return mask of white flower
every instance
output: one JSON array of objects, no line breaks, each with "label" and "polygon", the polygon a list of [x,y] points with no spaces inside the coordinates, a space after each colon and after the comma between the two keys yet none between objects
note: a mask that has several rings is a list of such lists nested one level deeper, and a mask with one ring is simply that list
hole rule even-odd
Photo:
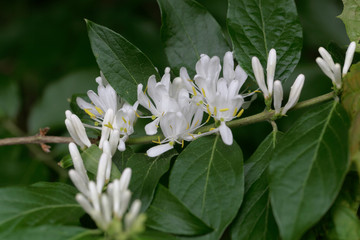
[{"label": "white flower", "polygon": [[274,83],[274,104],[275,114],[280,114],[281,109],[281,105],[283,98],[283,90],[281,82],[278,80],[277,79]]},{"label": "white flower", "polygon": [[160,121],[160,126],[165,138],[164,140],[156,142],[161,145],[155,146],[147,150],[147,155],[151,157],[155,157],[160,155],[165,152],[173,148],[175,143],[181,144],[183,146],[185,141],[191,141],[203,135],[201,134],[193,134],[194,131],[200,127],[203,115],[203,110],[197,107],[197,110],[192,113],[188,112],[184,114],[181,112],[170,112],[165,114]]},{"label": "white flower", "polygon": [[217,131],[219,131],[223,141],[228,145],[232,145],[233,139],[231,130],[227,127],[226,122],[240,116],[243,111],[242,106],[244,103],[244,97],[252,95],[253,94],[243,95],[239,94],[239,91],[248,76],[243,69],[238,65],[234,71],[234,61],[232,52],[227,52],[224,57],[223,72],[223,77],[219,79],[221,68],[220,59],[216,56],[209,58],[209,56],[202,54],[200,59],[196,65],[196,71],[197,73],[194,78],[196,84],[195,86],[196,90],[193,91],[195,97],[199,93],[201,93],[201,99],[200,103],[205,111],[216,120],[221,122]]},{"label": "white flower", "polygon": [[70,135],[72,137],[76,144],[77,144],[82,148],[91,146],[91,142],[87,136],[85,129],[81,121],[76,115],[71,113],[68,109],[65,113],[66,117],[65,124]]},{"label": "white flower", "polygon": [[106,80],[101,72],[101,77],[96,78],[97,83],[99,84],[98,89],[98,95],[91,90],[87,93],[92,102],[91,104],[78,97],[77,99],[77,103],[95,122],[95,126],[84,124],[84,126],[101,130],[101,136],[99,144],[99,148],[102,149],[105,141],[109,141],[111,150],[111,155],[114,155],[116,148],[123,152],[125,149],[125,142],[134,131],[133,126],[136,120],[136,113],[138,105],[138,101],[132,106],[118,96],[116,92]]},{"label": "white flower", "polygon": [[98,94],[91,90],[89,90],[87,94],[90,99],[93,103],[88,103],[79,97],[76,99],[78,106],[86,112],[91,118],[95,119],[99,118],[102,119],[107,111],[111,108],[115,113],[120,106],[120,99],[115,91],[112,87],[107,81],[101,71],[101,76],[96,78],[96,82],[98,83]]},{"label": "white flower", "polygon": [[129,210],[129,205],[131,197],[131,193],[128,188],[131,177],[131,169],[127,168],[123,171],[121,177],[115,180],[107,185],[107,190],[103,191],[104,187],[107,183],[109,181],[112,162],[109,153],[109,144],[106,140],[104,143],[104,151],[100,158],[96,178],[96,182],[92,181],[89,181],[85,168],[80,155],[76,147],[73,143],[68,146],[74,163],[75,170],[70,170],[69,175],[74,184],[81,193],[76,194],[76,199],[82,207],[92,218],[100,229],[107,231],[110,225],[115,221],[119,221],[122,223],[118,226],[124,226],[120,230],[121,234],[124,232],[131,232],[133,227],[138,219],[141,207],[141,203],[140,200],[135,200]]},{"label": "white flower", "polygon": [[169,69],[168,67],[161,81],[162,82],[157,83],[154,75],[149,77],[147,87],[145,91],[143,91],[143,85],[141,84],[138,85],[138,100],[140,105],[141,105],[150,111],[152,115],[151,117],[153,121],[145,126],[145,130],[147,135],[153,135],[157,133],[157,129],[159,125],[160,120],[166,113],[179,111],[179,107],[175,99],[171,97],[169,91],[171,90],[177,92],[171,87]]},{"label": "white flower", "polygon": [[339,63],[334,63],[334,62],[331,56],[328,52],[327,50],[322,47],[319,48],[319,52],[321,56],[321,57],[316,58],[316,61],[319,66],[324,73],[332,80],[334,86],[339,90],[342,86],[342,77],[344,77],[347,73],[349,69],[352,62],[353,58],[355,52],[356,44],[355,42],[351,42],[346,52],[346,55],[344,65],[341,74],[341,67]]},{"label": "white flower", "polygon": [[263,68],[258,58],[254,56],[252,59],[252,66],[257,83],[262,92],[263,92],[265,99],[267,99],[271,97],[273,93],[273,85],[274,77],[276,66],[276,51],[275,49],[271,49],[268,56],[267,65],[267,86],[266,86],[264,78],[264,73]]}]

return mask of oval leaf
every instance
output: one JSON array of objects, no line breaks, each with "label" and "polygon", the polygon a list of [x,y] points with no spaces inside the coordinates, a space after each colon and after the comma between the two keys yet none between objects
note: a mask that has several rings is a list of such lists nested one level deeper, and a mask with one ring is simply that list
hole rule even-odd
[{"label": "oval leaf", "polygon": [[87,28],[92,50],[98,64],[101,70],[111,85],[122,98],[132,104],[137,100],[137,85],[141,83],[146,86],[148,78],[152,75],[154,75],[159,79],[159,75],[149,58],[136,47],[119,34],[103,26],[94,23],[86,19]]},{"label": "oval leaf", "polygon": [[274,215],[279,227],[282,239],[286,240],[290,240],[298,239],[325,214],[332,204],[338,194],[349,166],[348,149],[348,138],[349,120],[347,114],[337,101],[333,101],[320,106],[304,114],[282,138],[276,148],[272,157],[269,168],[270,170],[270,193],[273,210]]},{"label": "oval leaf", "polygon": [[245,193],[243,203],[236,218],[233,223],[231,229],[231,235],[233,240],[240,239],[266,240],[279,239],[278,229],[271,210],[270,202],[268,176],[267,170],[273,150],[275,145],[274,140],[277,142],[282,134],[278,132],[274,137],[273,133],[269,134],[259,146],[250,159],[246,161],[244,165],[245,183]]},{"label": "oval leaf", "polygon": [[76,203],[75,199],[76,189],[68,185],[61,183],[41,183],[26,187],[12,187],[0,189],[0,239],[7,239],[5,236],[21,228],[37,226],[44,224],[78,224],[80,216],[84,214],[84,212],[80,206]]},{"label": "oval leaf", "polygon": [[172,194],[166,188],[161,185],[160,184],[157,190],[153,201],[146,213],[148,218],[146,224],[151,228],[165,232],[182,235],[202,235],[208,233],[213,230],[195,216]]},{"label": "oval leaf", "polygon": [[258,0],[229,0],[227,22],[228,28],[233,44],[235,56],[240,65],[244,68],[247,73],[254,79],[251,63],[251,59],[254,55],[258,57],[264,68],[266,68],[267,56],[271,48],[275,48],[277,52],[277,62],[275,78],[285,82],[293,71],[299,61],[302,47],[302,29],[299,21],[294,0],[270,0],[266,1]]},{"label": "oval leaf", "polygon": [[231,222],[235,216],[242,202],[244,189],[243,161],[242,152],[239,146],[234,142],[232,146],[225,145],[218,136],[213,136],[203,137],[192,142],[181,153],[178,157],[173,167],[170,177],[169,188],[172,193],[190,209],[190,211],[201,219],[211,227],[215,229],[213,232],[198,239],[219,239],[225,229]]},{"label": "oval leaf", "polygon": [[158,0],[162,17],[161,37],[165,47],[165,52],[171,67],[177,73],[181,67],[186,67],[191,77],[195,72],[195,64],[199,59],[201,54],[208,54],[210,57],[215,55],[221,58],[224,56],[225,52],[230,50],[219,25],[210,13],[200,4],[192,0]]},{"label": "oval leaf", "polygon": [[356,47],[356,51],[360,53],[360,19],[358,13],[359,15],[360,9],[360,4],[358,0],[343,0],[344,8],[342,14],[338,17],[344,22],[346,29],[347,34],[350,40],[351,41],[355,41],[357,45]]}]

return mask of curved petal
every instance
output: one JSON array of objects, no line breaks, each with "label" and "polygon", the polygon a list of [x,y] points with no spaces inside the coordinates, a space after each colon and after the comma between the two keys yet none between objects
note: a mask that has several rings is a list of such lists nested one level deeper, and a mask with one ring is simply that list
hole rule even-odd
[{"label": "curved petal", "polygon": [[155,120],[149,123],[145,126],[145,131],[147,135],[153,135],[157,133],[157,131],[160,119],[158,118],[155,119]]},{"label": "curved petal", "polygon": [[226,122],[221,122],[220,127],[219,125],[219,130],[221,137],[223,141],[226,145],[232,145],[233,141],[233,137],[231,129],[224,123]]},{"label": "curved petal", "polygon": [[233,57],[233,53],[230,51],[225,53],[223,64],[223,76],[228,83],[235,78],[234,63]]},{"label": "curved petal", "polygon": [[154,157],[158,156],[167,151],[168,151],[174,147],[168,143],[167,144],[163,144],[155,146],[147,150],[147,152],[146,152],[149,157]]}]

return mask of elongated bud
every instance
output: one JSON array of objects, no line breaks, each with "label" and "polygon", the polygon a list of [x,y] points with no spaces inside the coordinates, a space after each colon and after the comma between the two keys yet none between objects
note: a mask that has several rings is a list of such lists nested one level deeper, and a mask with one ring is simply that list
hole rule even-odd
[{"label": "elongated bud", "polygon": [[226,52],[224,56],[223,69],[223,75],[226,80],[229,81],[233,80],[235,78],[234,63],[233,57],[233,53],[229,51],[230,52]]},{"label": "elongated bud", "polygon": [[352,62],[356,47],[356,43],[354,41],[352,42],[351,42],[346,52],[345,62],[344,63],[342,75],[344,76],[348,71]]},{"label": "elongated bud", "polygon": [[341,67],[339,63],[336,63],[334,69],[334,79],[335,79],[334,83],[338,89],[340,89],[342,85],[341,69]]},{"label": "elongated bud", "polygon": [[274,83],[274,105],[275,113],[278,114],[280,113],[282,101],[283,99],[283,90],[281,82],[278,80],[277,79]]},{"label": "elongated bud", "polygon": [[305,77],[303,74],[300,74],[296,79],[294,83],[291,88],[289,99],[282,111],[282,114],[285,115],[288,110],[294,106],[298,102],[302,88],[304,83]]},{"label": "elongated bud", "polygon": [[89,196],[88,184],[89,183],[84,181],[84,180],[79,174],[76,170],[71,169],[69,172],[69,176],[76,188],[82,193],[87,196]]},{"label": "elongated bud", "polygon": [[132,204],[128,213],[126,214],[125,219],[125,227],[128,231],[130,229],[135,220],[139,214],[141,207],[141,201],[137,199]]},{"label": "elongated bud", "polygon": [[99,161],[97,174],[96,179],[96,184],[97,190],[99,194],[101,193],[105,183],[106,173],[108,161],[109,156],[105,153],[104,152],[101,156]]},{"label": "elongated bud", "polygon": [[123,191],[127,189],[129,185],[132,173],[132,172],[131,168],[125,168],[123,172],[122,173],[120,180],[120,186],[119,186],[121,191]]},{"label": "elongated bud", "polygon": [[70,143],[69,146],[69,150],[73,163],[75,169],[84,181],[87,185],[89,181],[89,179],[84,164],[78,149],[76,145],[74,143]]},{"label": "elongated bud", "polygon": [[327,64],[322,58],[318,57],[317,59],[316,57],[316,61],[319,66],[325,75],[326,75],[331,79],[334,84],[335,84],[335,78],[334,74],[330,68]]},{"label": "elongated bud", "polygon": [[269,53],[267,64],[267,83],[268,91],[270,95],[271,96],[273,92],[273,85],[275,72],[276,64],[276,51],[275,49],[271,49]]},{"label": "elongated bud", "polygon": [[259,59],[257,57],[253,57],[252,60],[252,66],[254,73],[255,77],[259,87],[263,93],[265,98],[267,98],[269,97],[269,93],[267,88],[265,84],[263,68],[260,63]]},{"label": "elongated bud", "polygon": [[80,119],[74,114],[72,114],[70,118],[70,119],[78,137],[81,141],[82,143],[88,147],[92,146],[91,145],[91,143],[87,136],[84,125],[82,123]]},{"label": "elongated bud", "polygon": [[318,50],[321,56],[327,64],[331,70],[333,70],[335,66],[335,64],[331,56],[325,48],[321,47],[320,46],[319,50]]}]

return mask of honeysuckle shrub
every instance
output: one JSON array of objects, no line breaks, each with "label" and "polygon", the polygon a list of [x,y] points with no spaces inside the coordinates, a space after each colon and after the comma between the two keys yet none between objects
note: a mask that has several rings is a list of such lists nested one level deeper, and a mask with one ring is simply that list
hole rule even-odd
[{"label": "honeysuckle shrub", "polygon": [[[71,109],[65,112],[65,124],[73,140],[69,145],[69,155],[61,159],[60,166],[69,170],[69,176],[75,187],[61,183],[40,183],[25,187],[0,188],[0,239],[7,239],[205,239],[209,240],[226,239],[360,239],[360,222],[358,214],[360,193],[359,177],[360,169],[360,66],[355,52],[359,50],[360,32],[358,26],[360,8],[356,1],[344,1],[344,10],[341,17],[345,24],[350,41],[348,46],[337,49],[343,56],[319,46],[319,57],[313,60],[334,85],[328,93],[302,102],[298,102],[307,78],[305,74],[292,75],[300,57],[302,46],[302,31],[294,1],[228,0],[226,35],[212,15],[194,0],[158,0],[162,18],[161,36],[169,65],[164,71],[158,69],[142,51],[118,33],[86,19],[91,47],[100,70],[97,91],[89,90],[86,95],[72,97]],[[248,147],[234,137],[233,131],[266,121],[272,129],[249,158],[244,158],[242,149]],[[289,121],[290,128],[282,129],[277,126],[278,120],[284,121],[298,109],[304,109],[298,119]],[[261,102],[263,110],[253,115],[247,113],[255,102]],[[291,82],[291,92],[284,94],[283,85],[287,81]]]}]

